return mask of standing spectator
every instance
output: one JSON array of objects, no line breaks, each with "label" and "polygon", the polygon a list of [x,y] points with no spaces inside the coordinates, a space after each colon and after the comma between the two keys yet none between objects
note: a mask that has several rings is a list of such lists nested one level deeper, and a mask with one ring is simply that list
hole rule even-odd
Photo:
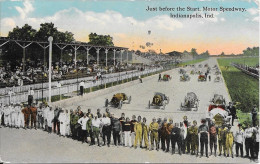
[{"label": "standing spectator", "polygon": [[113,116],[112,119],[112,125],[113,135],[114,145],[116,146],[120,145],[121,141],[120,143],[120,135],[122,131],[122,127],[120,122],[119,119],[118,119]]},{"label": "standing spectator", "polygon": [[142,140],[144,140],[145,145],[144,149],[145,147],[147,151],[149,148],[148,133],[149,129],[148,131],[148,127],[146,123],[146,119],[147,118],[143,117],[142,128]]},{"label": "standing spectator", "polygon": [[107,117],[105,113],[103,115],[102,122],[103,126],[102,124],[102,132],[103,136],[102,134],[104,144],[102,145],[105,146],[106,144],[106,140],[107,142],[107,146],[110,147],[111,135],[111,119]]},{"label": "standing spectator", "polygon": [[202,119],[201,123],[203,124],[201,126],[200,124],[198,131],[200,135],[200,139],[201,151],[201,156],[199,157],[202,157],[204,152],[204,144],[205,146],[206,155],[207,159],[209,157],[208,154],[208,126],[206,124],[206,119]]},{"label": "standing spectator", "polygon": [[232,116],[232,125],[233,127],[234,120],[236,117],[236,108],[234,107],[232,102],[229,102],[229,106],[226,108],[228,109],[230,113],[228,114]]},{"label": "standing spectator", "polygon": [[156,118],[153,118],[152,121],[152,123],[150,123],[149,128],[150,133],[151,149],[152,151],[154,148],[154,143],[155,141],[156,150],[160,150],[158,148],[158,130],[159,126],[157,122],[156,123]]},{"label": "standing spectator", "polygon": [[131,143],[134,144],[135,140],[135,136],[136,134],[134,128],[135,130],[135,124],[137,123],[136,118],[136,116],[134,115],[132,116],[131,125]]},{"label": "standing spectator", "polygon": [[198,132],[197,121],[195,120],[194,119],[193,124],[188,130],[190,134],[191,142],[191,155],[195,155],[195,153],[197,157],[198,155],[198,149],[199,145]]},{"label": "standing spectator", "polygon": [[15,126],[14,123],[15,122],[14,117],[14,110],[15,112],[14,107],[13,103],[12,102],[10,106],[9,104],[9,108],[10,116],[9,114],[10,120],[9,126],[11,127],[11,128]]},{"label": "standing spectator", "polygon": [[172,136],[171,140],[172,144],[172,154],[175,154],[175,148],[177,142],[178,147],[178,151],[180,155],[182,154],[181,151],[181,143],[180,139],[181,141],[180,130],[178,123],[175,123],[175,125],[173,129],[172,130]]},{"label": "standing spectator", "polygon": [[43,105],[42,103],[37,111],[37,116],[38,124],[38,128],[43,129],[44,118],[43,115]]},{"label": "standing spectator", "polygon": [[31,86],[28,92],[28,105],[30,105],[31,106],[33,102],[34,89],[33,91],[32,87]]},{"label": "standing spectator", "polygon": [[185,154],[185,141],[187,134],[187,129],[184,125],[183,127],[183,122],[180,122],[180,141],[182,153]]},{"label": "standing spectator", "polygon": [[70,114],[68,110],[66,108],[65,113],[66,121],[65,122],[66,126],[65,131],[65,135],[68,137],[70,134]]},{"label": "standing spectator", "polygon": [[253,129],[250,125],[249,123],[245,124],[247,125],[247,128],[245,130],[245,140],[246,154],[245,158],[249,158],[249,153],[250,151],[251,158],[252,160],[254,156],[253,145],[253,137],[252,139],[253,135]]},{"label": "standing spectator", "polygon": [[87,134],[88,133],[91,140],[89,147],[90,146],[91,146],[95,144],[94,139],[92,128],[92,119],[93,119],[91,115],[90,114],[89,119],[87,122],[87,128],[86,126],[87,130]]},{"label": "standing spectator", "polygon": [[239,148],[240,150],[240,154],[242,158],[243,156],[243,143],[245,138],[243,137],[245,137],[244,134],[244,130],[242,129],[242,125],[240,124],[238,124],[239,129],[236,131],[234,139],[235,141],[236,147],[235,145],[236,149],[236,157],[240,156],[239,155]]},{"label": "standing spectator", "polygon": [[167,147],[166,152],[169,152],[169,149],[172,135],[171,132],[172,134],[173,124],[173,120],[171,119],[169,119],[169,123],[167,124],[166,133],[167,131],[166,141]]},{"label": "standing spectator", "polygon": [[18,113],[18,130],[20,127],[24,128],[24,123],[25,123],[24,119],[24,115],[21,108],[24,106],[20,106],[19,109],[20,111]]},{"label": "standing spectator", "polygon": [[85,84],[83,80],[82,80],[79,85],[80,87],[80,95],[83,96]]},{"label": "standing spectator", "polygon": [[214,154],[216,158],[217,143],[217,132],[216,127],[214,122],[212,120],[212,124],[211,124],[209,129],[210,143],[210,148],[211,154],[209,155],[212,155],[212,150],[214,145]]},{"label": "standing spectator", "polygon": [[87,128],[86,130],[87,121],[90,119],[86,116],[86,112],[84,115],[84,116],[79,119],[78,122],[81,126],[81,137],[80,138],[82,139],[82,143],[84,143],[85,142],[87,138],[86,139],[87,133]]},{"label": "standing spectator", "polygon": [[183,119],[184,128],[186,128],[187,135],[184,141],[185,146],[184,144],[185,148],[184,147],[184,151],[186,147],[187,150],[187,153],[190,153],[190,141],[191,143],[190,139],[190,135],[188,129],[189,125],[190,127],[187,116],[184,116]]},{"label": "standing spectator", "polygon": [[35,104],[33,103],[30,109],[31,115],[31,128],[35,127],[33,128],[38,129],[36,127],[36,123],[37,109],[35,106]]},{"label": "standing spectator", "polygon": [[258,160],[259,146],[259,127],[257,126],[255,127],[254,128],[254,139],[253,137],[254,141],[253,139],[254,144],[254,148],[255,158],[256,159]]},{"label": "standing spectator", "polygon": [[224,156],[226,156],[226,141],[225,143],[226,139],[226,132],[227,130],[224,123],[222,126],[218,128],[218,138],[219,152],[219,156],[221,156],[222,150],[223,148]]},{"label": "standing spectator", "polygon": [[252,124],[254,128],[256,126],[257,118],[257,107],[258,106],[254,105],[251,113],[252,115]]},{"label": "standing spectator", "polygon": [[125,122],[123,123],[122,130],[123,128],[125,142],[123,143],[125,143],[125,147],[127,147],[127,144],[130,148],[132,147],[131,136],[131,123],[129,118],[127,117]]},{"label": "standing spectator", "polygon": [[44,130],[47,131],[48,131],[48,124],[47,120],[48,112],[50,109],[48,105],[46,103],[46,107],[44,104],[43,108],[43,112],[44,122]]},{"label": "standing spectator", "polygon": [[167,126],[168,122],[167,124],[167,118],[164,118],[164,120],[162,124],[161,139],[161,143],[162,147],[161,145],[163,151],[165,151],[165,146],[167,134],[166,128],[167,130]]},{"label": "standing spectator", "polygon": [[54,133],[60,134],[60,123],[58,119],[59,117],[60,111],[61,113],[61,108],[57,107],[56,108],[54,111],[54,118],[53,123]]},{"label": "standing spectator", "polygon": [[159,151],[160,145],[160,144],[162,136],[162,128],[163,126],[161,118],[158,118],[157,122],[159,126],[158,129],[158,145],[157,146]]},{"label": "standing spectator", "polygon": [[77,139],[77,132],[75,127],[79,119],[79,117],[75,109],[72,114],[71,112],[70,119],[70,126],[72,135],[72,139],[75,139],[73,140]]},{"label": "standing spectator", "polygon": [[100,117],[101,119],[102,115],[100,111],[100,109],[97,109],[97,115],[99,119]]},{"label": "standing spectator", "polygon": [[[93,133],[94,145],[95,143],[95,138],[97,138],[97,142],[99,147],[101,146],[99,140],[100,128],[101,122],[99,118],[98,119],[96,114],[94,117],[94,119],[92,119],[92,122],[91,129]],[[120,124],[120,123],[118,120],[119,124]]]},{"label": "standing spectator", "polygon": [[9,103],[10,105],[13,100],[12,99],[12,95],[16,95],[15,94],[11,89],[11,87],[9,91],[8,90],[9,99]]},{"label": "standing spectator", "polygon": [[126,114],[122,113],[120,118],[119,119],[120,122],[122,127],[122,132],[120,136],[120,140],[122,141],[122,145],[124,145],[124,135],[123,130],[124,132],[123,125],[125,121],[125,115]]},{"label": "standing spectator", "polygon": [[21,104],[17,103],[14,108],[14,111],[12,116],[13,118],[13,126],[16,128],[20,127],[18,125],[18,114],[21,110],[20,105]]},{"label": "standing spectator", "polygon": [[24,114],[25,127],[26,128],[24,129],[29,128],[29,124],[30,110],[30,105],[26,105],[28,106],[26,107],[22,110],[23,115]]},{"label": "standing spectator", "polygon": [[54,110],[53,112],[52,107],[50,107],[48,113],[47,112],[47,117],[48,131],[49,134],[52,133],[52,125],[54,118]]},{"label": "standing spectator", "polygon": [[142,142],[142,129],[141,116],[138,116],[137,123],[135,125],[134,130],[136,135],[135,138],[134,146],[136,150],[137,146],[137,144],[139,140],[140,148],[142,148],[142,144],[141,146]]},{"label": "standing spectator", "polygon": [[212,76],[208,75],[209,81],[211,81],[211,77]]},{"label": "standing spectator", "polygon": [[233,150],[232,152],[233,146],[233,139],[234,141],[233,132],[231,130],[231,126],[228,126],[228,129],[226,135],[226,145],[227,153],[227,157],[229,157],[229,153],[230,151],[231,155],[233,159]]},{"label": "standing spectator", "polygon": [[159,74],[158,82],[161,81],[161,74]]}]

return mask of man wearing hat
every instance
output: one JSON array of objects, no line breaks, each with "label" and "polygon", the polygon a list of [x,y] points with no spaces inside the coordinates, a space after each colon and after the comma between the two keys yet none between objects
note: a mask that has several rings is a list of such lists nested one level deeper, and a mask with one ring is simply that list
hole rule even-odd
[{"label": "man wearing hat", "polygon": [[28,92],[28,105],[30,105],[31,106],[33,102],[34,89],[33,91],[32,87],[31,86]]},{"label": "man wearing hat", "polygon": [[83,96],[84,90],[85,85],[83,80],[82,80],[79,85],[80,87],[80,95]]},{"label": "man wearing hat", "polygon": [[159,126],[158,129],[158,145],[157,146],[159,151],[160,145],[161,140],[162,142],[162,130],[163,126],[162,119],[160,118],[158,118],[157,122]]},{"label": "man wearing hat", "polygon": [[253,144],[253,137],[252,139],[253,135],[253,132],[254,130],[249,123],[246,123],[247,128],[245,130],[245,142],[246,154],[245,158],[249,158],[249,153],[250,151],[251,159],[255,158],[254,157]]},{"label": "man wearing hat", "polygon": [[216,158],[217,143],[217,132],[215,124],[214,120],[215,121],[214,119],[213,119],[209,129],[210,141],[210,148],[211,154],[209,155],[212,155],[212,150],[214,145],[214,154]]},{"label": "man wearing hat", "polygon": [[146,150],[150,149],[149,148],[148,130],[149,132],[148,125],[146,123],[146,119],[147,118],[143,117],[142,128],[142,140],[144,140]]},{"label": "man wearing hat", "polygon": [[24,122],[25,124],[24,119],[24,115],[22,111],[23,105],[20,104],[18,110],[19,108],[18,115],[18,123],[17,121],[18,130],[20,127],[24,128]]},{"label": "man wearing hat", "polygon": [[242,158],[243,156],[243,148],[244,136],[245,138],[244,133],[244,131],[242,127],[242,124],[238,124],[239,129],[235,132],[235,136],[234,138],[236,146],[235,145],[236,151],[236,157],[240,156],[239,155],[239,148],[240,150],[240,154]]},{"label": "man wearing hat", "polygon": [[228,129],[226,135],[226,145],[227,153],[227,157],[229,157],[229,153],[230,151],[231,155],[233,159],[233,150],[232,152],[233,146],[233,141],[234,139],[232,130],[231,132],[231,127],[229,124]]},{"label": "man wearing hat", "polygon": [[158,146],[157,148],[158,142],[158,130],[159,126],[157,122],[156,123],[156,118],[153,118],[152,121],[152,123],[150,123],[149,128],[150,133],[151,149],[152,151],[154,148],[154,143],[155,141],[156,149],[157,150],[158,150]]},{"label": "man wearing hat", "polygon": [[37,111],[37,115],[38,127],[39,128],[43,129],[44,118],[43,115],[43,111],[44,107],[43,109],[43,104],[40,104],[40,106]]},{"label": "man wearing hat", "polygon": [[[79,119],[78,122],[81,126],[81,134],[80,132],[81,136],[80,138],[82,139],[82,143],[84,143],[86,141],[87,137],[86,138],[87,134],[87,129],[86,128],[87,122],[89,119],[86,114],[85,112],[84,115],[84,116]],[[64,131],[65,133],[65,129],[64,127]]]},{"label": "man wearing hat", "polygon": [[162,125],[161,138],[162,150],[165,151],[165,146],[167,135],[167,130],[166,132],[167,126],[168,122],[167,124],[167,118],[164,118]]},{"label": "man wearing hat", "polygon": [[191,143],[190,138],[190,134],[188,128],[189,128],[189,124],[187,116],[184,116],[183,119],[184,128],[186,128],[187,134],[187,135],[184,141],[185,147],[184,152],[186,148],[187,149],[187,153],[190,153],[190,141]]},{"label": "man wearing hat", "polygon": [[229,106],[227,108],[230,113],[228,114],[232,116],[232,125],[233,127],[234,120],[236,117],[236,108],[234,107],[232,102],[229,102]]},{"label": "man wearing hat", "polygon": [[136,116],[134,115],[132,116],[131,125],[131,143],[134,144],[135,140],[135,134],[136,136],[135,129],[135,124],[137,123],[136,118]]},{"label": "man wearing hat", "polygon": [[74,110],[70,117],[70,126],[72,135],[72,139],[76,139],[77,137],[77,132],[75,127],[79,119],[79,117],[76,110]]},{"label": "man wearing hat", "polygon": [[31,121],[31,128],[33,128],[33,126],[36,130],[36,123],[37,109],[34,103],[33,103],[31,107],[30,107]]},{"label": "man wearing hat", "polygon": [[181,151],[181,140],[180,131],[179,124],[177,123],[175,123],[175,125],[173,129],[172,130],[172,136],[171,140],[172,144],[172,154],[175,154],[175,146],[177,142],[178,147],[178,151],[180,155],[182,154]]},{"label": "man wearing hat", "polygon": [[226,156],[226,133],[227,129],[225,124],[222,124],[222,126],[218,128],[218,138],[219,152],[219,156],[221,156],[222,150],[223,148],[224,156]]},{"label": "man wearing hat", "polygon": [[27,105],[22,111],[23,115],[24,113],[25,128],[29,128],[29,123],[30,111],[29,107],[30,109],[30,105]]},{"label": "man wearing hat", "polygon": [[142,127],[141,116],[138,116],[137,122],[136,123],[134,129],[136,135],[135,138],[134,147],[137,148],[138,141],[139,141],[140,147],[141,149],[142,147]]},{"label": "man wearing hat", "polygon": [[193,124],[188,130],[190,134],[191,142],[191,154],[194,155],[195,155],[195,152],[198,157],[198,151],[199,143],[198,132],[197,121],[195,120],[194,119]]},{"label": "man wearing hat", "polygon": [[21,110],[19,103],[17,103],[14,108],[14,111],[12,116],[13,118],[12,117],[13,125],[14,127],[18,128],[19,127],[18,124],[18,115]]},{"label": "man wearing hat", "polygon": [[207,159],[209,157],[208,154],[208,132],[209,130],[207,125],[206,124],[206,119],[202,119],[201,121],[202,125],[200,125],[198,131],[200,138],[201,152],[201,156],[199,157],[202,157],[204,152],[204,145],[205,147],[206,155]]},{"label": "man wearing hat", "polygon": [[94,119],[92,119],[91,131],[93,132],[93,138],[95,143],[95,138],[97,138],[97,142],[99,147],[101,146],[99,140],[99,136],[100,132],[101,122],[99,118],[97,116],[96,114],[94,117]]},{"label": "man wearing hat", "polygon": [[173,121],[170,117],[169,122],[167,125],[166,132],[167,132],[166,141],[167,147],[166,152],[169,152],[170,143],[171,139],[172,133],[171,134],[173,127]]},{"label": "man wearing hat", "polygon": [[104,144],[102,145],[105,146],[106,144],[106,140],[107,142],[107,146],[110,147],[111,129],[110,124],[111,126],[111,119],[107,117],[105,113],[103,114],[102,123],[102,135]]},{"label": "man wearing hat", "polygon": [[254,128],[256,126],[257,118],[257,107],[258,106],[254,105],[251,113],[252,115],[252,124]]}]

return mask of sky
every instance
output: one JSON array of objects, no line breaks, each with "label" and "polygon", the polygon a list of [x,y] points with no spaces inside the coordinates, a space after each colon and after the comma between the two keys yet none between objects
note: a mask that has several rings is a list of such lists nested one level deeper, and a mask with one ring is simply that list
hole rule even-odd
[{"label": "sky", "polygon": [[[88,42],[88,35],[92,32],[99,34],[113,36],[113,41],[115,46],[126,47],[132,50],[140,49],[140,45],[146,45],[147,41],[154,44],[150,47],[146,47],[143,51],[150,49],[160,52],[160,48],[163,53],[172,51],[178,51],[182,52],[185,50],[189,51],[193,48],[196,48],[199,54],[208,50],[210,54],[216,55],[222,52],[226,54],[238,54],[248,47],[259,46],[259,1],[255,0],[112,0],[15,0],[0,0],[0,14],[1,26],[0,30],[1,36],[7,36],[9,31],[17,26],[21,27],[26,23],[38,30],[41,23],[52,22],[61,31],[69,31],[73,33],[76,40],[81,41]],[[214,14],[214,18],[195,18],[191,19],[183,18],[174,18],[170,17],[171,12],[173,14],[205,14]],[[180,12],[176,10],[177,7],[182,7],[186,10],[189,7],[202,9],[204,7],[217,8],[217,11],[187,11]],[[220,11],[220,7],[229,8],[245,8],[245,12],[240,12]],[[164,8],[166,7],[175,9],[175,11],[159,11],[159,7]],[[150,8],[157,8],[157,11],[146,11],[149,5]],[[147,31],[151,31],[150,35]]]}]

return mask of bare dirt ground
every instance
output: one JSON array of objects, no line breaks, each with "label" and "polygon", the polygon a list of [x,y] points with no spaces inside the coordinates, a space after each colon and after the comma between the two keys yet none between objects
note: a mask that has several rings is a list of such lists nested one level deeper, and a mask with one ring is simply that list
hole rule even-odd
[{"label": "bare dirt ground", "polygon": [[[0,147],[1,160],[8,162],[75,162],[98,162],[121,163],[125,162],[130,163],[143,163],[147,162],[154,163],[246,163],[253,162],[248,159],[243,158],[219,157],[210,156],[209,158],[203,157],[201,158],[189,155],[173,155],[161,151],[147,151],[139,148],[135,149],[126,147],[116,147],[112,145],[111,147],[102,147],[92,146],[67,138],[60,137],[54,134],[48,134],[40,130],[31,130],[0,128]],[[110,107],[110,112],[115,114],[116,117],[120,117],[121,113],[124,112],[126,116],[131,118],[133,114],[142,116],[147,118],[149,124],[153,117],[172,118],[174,122],[178,122],[183,121],[183,116],[187,115],[189,123],[196,119],[200,123],[201,118],[205,118],[209,101],[215,93],[223,95],[228,103],[230,99],[226,88],[224,82],[216,83],[214,81],[215,75],[211,74],[211,81],[199,82],[197,80],[198,75],[191,75],[191,80],[187,82],[180,82],[179,68],[166,72],[173,77],[169,82],[158,82],[158,75],[148,79],[144,78],[143,82],[117,91],[87,100],[80,98],[70,106],[66,106],[67,109],[74,109],[79,105],[84,112],[90,107],[93,113],[96,113],[96,109],[100,108],[102,113],[105,112],[105,98],[111,99],[114,94],[120,92],[125,93],[133,98],[130,104],[124,104],[121,110]],[[198,96],[199,102],[199,107],[198,111],[189,111],[185,112],[179,110],[181,103],[188,92],[193,92]],[[148,101],[152,100],[154,92],[161,92],[169,96],[170,101],[165,110],[159,109],[148,109]],[[207,63],[212,67],[217,64],[216,59],[211,58],[199,64],[203,65]],[[191,68],[188,67],[184,69],[190,72]],[[233,130],[237,130],[235,125]],[[235,147],[233,151],[235,155]]]}]

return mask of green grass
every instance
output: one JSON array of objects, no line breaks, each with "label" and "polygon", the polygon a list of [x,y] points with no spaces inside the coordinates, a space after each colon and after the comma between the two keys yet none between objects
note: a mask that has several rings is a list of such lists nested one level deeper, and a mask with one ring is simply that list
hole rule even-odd
[{"label": "green grass", "polygon": [[[243,62],[244,58],[226,58],[224,59],[218,59],[218,62],[227,86],[230,95],[233,102],[240,102],[240,104],[236,108],[240,111],[237,115],[241,123],[245,121],[251,120],[251,116],[248,114],[252,109],[255,103],[258,107],[259,105],[259,83],[258,79],[252,77],[246,74],[241,71],[230,65],[231,62]],[[257,64],[258,60],[258,58],[249,58],[251,59],[245,58],[249,66],[249,64],[253,65]]]},{"label": "green grass", "polygon": [[257,66],[255,65],[259,64],[259,60],[258,57],[249,57],[245,58],[234,58],[230,59],[232,58],[226,59],[224,59],[230,62],[238,63],[241,64],[245,64],[251,66]]},{"label": "green grass", "polygon": [[195,64],[201,62],[209,58],[201,58],[203,59],[198,59],[185,62],[179,64],[176,66],[181,66]]}]

